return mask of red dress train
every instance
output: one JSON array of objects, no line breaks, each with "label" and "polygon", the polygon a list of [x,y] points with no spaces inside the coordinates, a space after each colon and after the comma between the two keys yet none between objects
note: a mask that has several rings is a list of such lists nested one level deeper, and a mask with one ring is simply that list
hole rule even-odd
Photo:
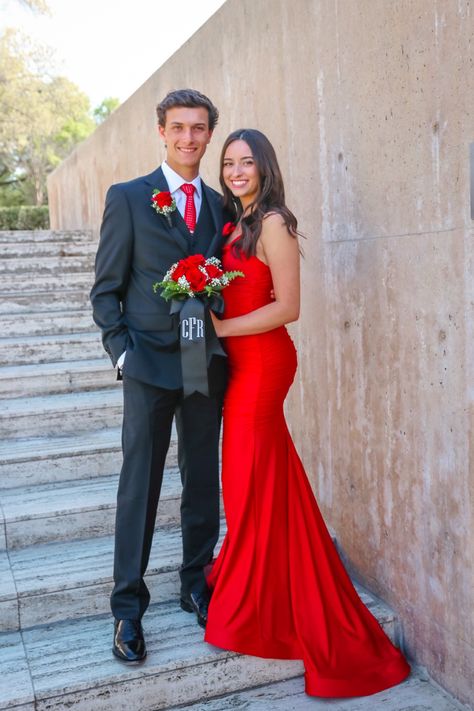
[{"label": "red dress train", "polygon": [[[213,645],[245,654],[274,659],[302,659],[304,663],[306,692],[313,696],[338,697],[369,695],[401,682],[409,673],[410,669],[401,652],[392,644],[378,623],[359,598],[341,562],[323,520],[285,422],[283,403],[296,371],[296,351],[285,327],[281,327],[263,334],[227,338],[225,344],[229,359],[230,377],[224,405],[222,485],[227,528],[226,537],[208,579],[212,593],[205,640]],[[234,255],[231,247],[225,246],[223,263],[226,270],[242,270],[246,278],[237,278],[224,290],[225,318],[240,316],[270,302],[271,276],[269,268],[256,257],[246,258]]]}]

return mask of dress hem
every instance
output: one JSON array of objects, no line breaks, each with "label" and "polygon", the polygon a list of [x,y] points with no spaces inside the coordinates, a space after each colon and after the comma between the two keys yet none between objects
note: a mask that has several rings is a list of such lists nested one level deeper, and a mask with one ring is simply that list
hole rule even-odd
[{"label": "dress hem", "polygon": [[396,686],[405,680],[410,675],[411,669],[402,657],[401,659],[389,665],[381,667],[380,672],[374,671],[373,675],[379,678],[373,679],[356,679],[352,678],[344,679],[326,679],[322,678],[310,679],[308,672],[305,672],[305,693],[310,696],[325,698],[344,698],[370,696]]},{"label": "dress hem", "polygon": [[[340,678],[322,678],[305,670],[305,693],[310,696],[325,698],[346,698],[372,695],[397,685],[406,679],[411,672],[410,667],[401,654],[399,658],[370,670],[370,678],[363,679],[351,677],[346,679]],[[247,644],[236,643],[227,636],[211,635],[206,632],[204,639],[207,643],[222,649],[244,655],[272,660],[300,661],[304,665],[303,655],[298,651],[291,652],[273,649],[271,653],[252,643]]]},{"label": "dress hem", "polygon": [[[274,650],[270,653],[266,652],[260,645],[256,645],[254,641],[247,644],[240,642],[236,642],[227,635],[209,635],[206,630],[204,641],[216,647],[248,656],[253,656],[266,659],[285,660],[303,660],[303,656],[300,650],[296,646],[290,649],[288,645],[282,645],[279,651]],[[272,639],[271,644],[275,647],[278,645]]]}]

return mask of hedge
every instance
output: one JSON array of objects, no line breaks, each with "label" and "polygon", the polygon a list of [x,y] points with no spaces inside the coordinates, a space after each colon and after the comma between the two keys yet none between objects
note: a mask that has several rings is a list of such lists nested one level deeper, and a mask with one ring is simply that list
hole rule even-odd
[{"label": "hedge", "polygon": [[49,229],[49,211],[47,206],[14,206],[12,207],[0,207],[0,230],[24,230]]}]

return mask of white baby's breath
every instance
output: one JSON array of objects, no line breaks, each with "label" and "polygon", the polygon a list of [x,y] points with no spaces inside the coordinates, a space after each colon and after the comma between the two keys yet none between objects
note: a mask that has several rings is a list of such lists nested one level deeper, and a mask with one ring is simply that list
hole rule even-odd
[{"label": "white baby's breath", "polygon": [[219,259],[215,257],[211,257],[207,259],[206,260],[206,264],[211,264],[219,268],[221,268],[221,264]]}]

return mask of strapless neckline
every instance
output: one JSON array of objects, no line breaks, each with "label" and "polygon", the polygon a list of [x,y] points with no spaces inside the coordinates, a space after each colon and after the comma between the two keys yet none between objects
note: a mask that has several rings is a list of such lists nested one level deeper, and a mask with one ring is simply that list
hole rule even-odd
[{"label": "strapless neckline", "polygon": [[[248,256],[244,256],[243,259],[246,260],[254,259],[255,260],[269,270],[271,270],[270,269],[269,265],[264,262],[256,255],[252,255]],[[223,245],[222,250],[223,252],[229,250],[232,246],[240,237],[241,236],[238,237],[233,239],[229,242]]]}]

